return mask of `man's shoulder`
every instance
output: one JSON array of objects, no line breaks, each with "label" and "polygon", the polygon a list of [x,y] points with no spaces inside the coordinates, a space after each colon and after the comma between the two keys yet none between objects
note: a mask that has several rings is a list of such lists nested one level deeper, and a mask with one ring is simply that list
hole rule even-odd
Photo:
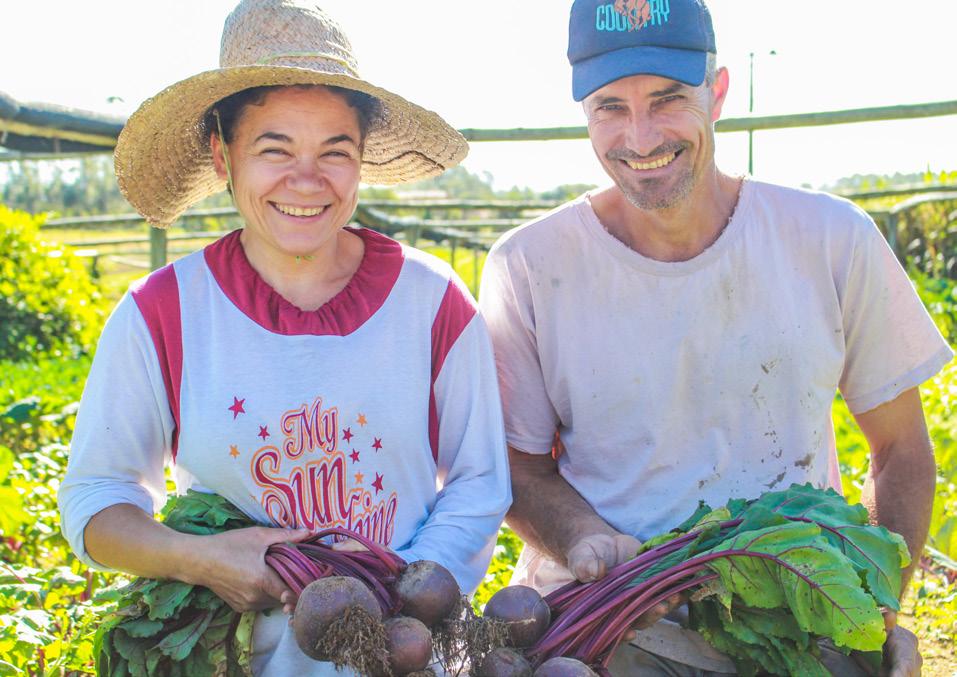
[{"label": "man's shoulder", "polygon": [[792,211],[792,213],[806,213],[831,214],[853,218],[865,216],[865,212],[852,201],[844,197],[826,191],[814,189],[807,187],[794,187],[751,179],[750,183],[759,200],[763,203]]}]

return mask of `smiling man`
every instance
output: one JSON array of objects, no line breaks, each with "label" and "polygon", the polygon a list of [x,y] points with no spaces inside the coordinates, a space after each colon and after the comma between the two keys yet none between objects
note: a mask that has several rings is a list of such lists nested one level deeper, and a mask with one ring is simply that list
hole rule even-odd
[{"label": "smiling man", "polygon": [[[830,408],[839,389],[871,446],[871,469],[863,496],[874,520],[903,535],[916,556],[927,538],[936,468],[917,388],[954,356],[920,303],[909,280],[870,218],[850,202],[824,194],[782,187],[722,173],[715,164],[714,128],[729,88],[729,72],[718,67],[710,15],[702,0],[575,1],[571,8],[569,50],[575,99],[582,102],[594,151],[613,183],[504,236],[494,247],[485,266],[480,303],[493,337],[510,449],[514,501],[507,520],[527,543],[513,580],[547,591],[573,578],[592,581],[635,553],[639,541],[673,528],[703,500],[715,506],[804,482],[841,488]],[[646,628],[614,657],[611,673],[688,675],[736,672],[733,664],[681,625],[659,617],[677,605],[677,599],[637,623]],[[914,636],[894,627],[884,649],[891,675],[916,674],[921,664]],[[823,662],[834,674],[855,675],[854,661],[825,649]]]}]

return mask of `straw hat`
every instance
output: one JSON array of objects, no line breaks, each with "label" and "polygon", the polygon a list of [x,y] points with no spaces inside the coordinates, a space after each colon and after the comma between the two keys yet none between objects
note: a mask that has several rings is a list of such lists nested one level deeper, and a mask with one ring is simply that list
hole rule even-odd
[{"label": "straw hat", "polygon": [[332,85],[367,93],[381,101],[381,113],[371,124],[365,140],[361,166],[361,181],[374,184],[394,184],[432,177],[459,163],[469,150],[465,139],[436,114],[369,83],[359,76],[350,43],[338,25],[313,3],[297,0],[243,0],[226,19],[222,39],[219,69],[204,72],[172,85],[144,103],[129,119],[119,137],[115,153],[115,168],[120,188],[131,204],[154,226],[166,228],[191,205],[227,187],[215,172],[203,119],[214,103],[238,91],[258,86],[307,84]]}]

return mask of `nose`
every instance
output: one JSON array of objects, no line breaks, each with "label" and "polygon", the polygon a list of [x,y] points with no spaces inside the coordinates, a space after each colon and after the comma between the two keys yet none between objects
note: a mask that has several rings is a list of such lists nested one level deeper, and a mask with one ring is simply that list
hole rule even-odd
[{"label": "nose", "polygon": [[625,141],[628,148],[644,157],[651,155],[662,145],[664,138],[659,126],[655,121],[653,115],[646,111],[639,111],[631,113],[625,134]]},{"label": "nose", "polygon": [[320,191],[325,187],[326,179],[315,160],[304,158],[296,162],[292,169],[287,177],[287,184],[291,189],[304,194],[312,193]]}]

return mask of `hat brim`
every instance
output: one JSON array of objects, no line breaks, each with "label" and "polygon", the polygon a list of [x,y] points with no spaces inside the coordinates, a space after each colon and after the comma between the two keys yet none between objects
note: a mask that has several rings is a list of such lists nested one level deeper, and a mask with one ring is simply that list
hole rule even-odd
[{"label": "hat brim", "polygon": [[132,206],[154,226],[167,227],[189,207],[209,196],[224,190],[227,185],[216,174],[203,122],[209,108],[218,101],[241,90],[259,86],[330,85],[365,92],[381,101],[381,115],[372,123],[365,139],[361,168],[361,181],[371,184],[393,184],[414,181],[437,175],[460,162],[468,153],[468,144],[462,135],[446,123],[438,114],[420,107],[395,94],[352,76],[286,66],[240,66],[204,72],[175,84],[144,102],[128,120],[119,137],[114,156],[117,178],[121,190]]},{"label": "hat brim", "polygon": [[573,65],[572,87],[574,100],[581,101],[594,92],[608,84],[622,78],[640,74],[654,75],[678,81],[693,86],[699,86],[704,80],[708,53],[700,51],[650,46],[635,46],[603,53],[591,58],[579,61]]}]

